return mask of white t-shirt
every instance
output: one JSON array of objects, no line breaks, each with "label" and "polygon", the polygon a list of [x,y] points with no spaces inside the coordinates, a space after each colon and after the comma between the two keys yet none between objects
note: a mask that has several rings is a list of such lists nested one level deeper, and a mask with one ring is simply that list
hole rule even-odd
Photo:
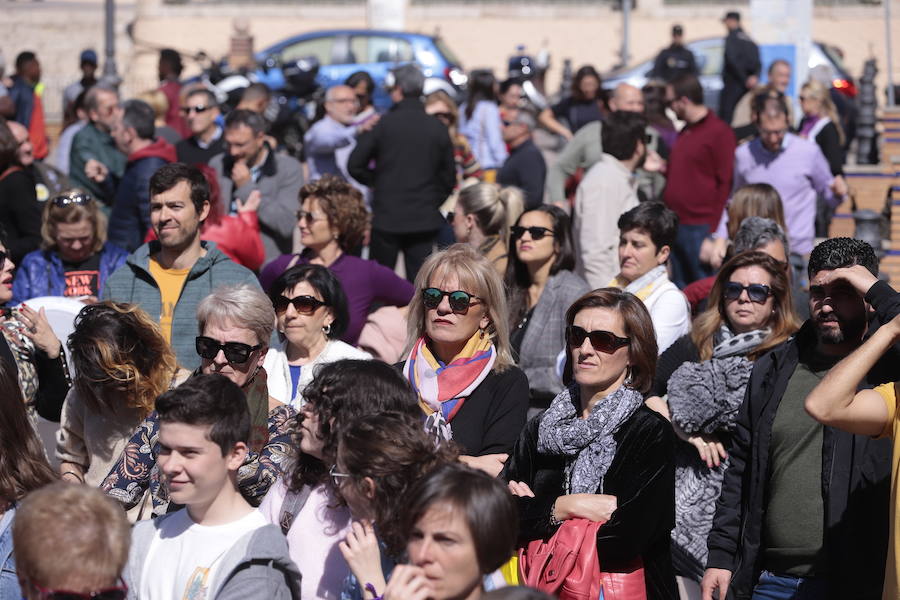
[{"label": "white t-shirt", "polygon": [[143,566],[139,596],[140,600],[203,600],[207,598],[209,584],[214,579],[217,567],[228,552],[238,540],[248,533],[268,524],[263,515],[256,509],[236,521],[220,526],[205,526],[195,523],[184,508],[165,519],[155,534]]}]

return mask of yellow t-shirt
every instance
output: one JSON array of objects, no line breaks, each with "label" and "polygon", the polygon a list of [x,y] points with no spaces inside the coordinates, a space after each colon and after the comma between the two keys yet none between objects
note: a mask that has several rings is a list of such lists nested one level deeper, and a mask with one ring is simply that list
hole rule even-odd
[{"label": "yellow t-shirt", "polygon": [[167,342],[171,344],[171,334],[174,308],[178,301],[185,282],[190,269],[165,269],[158,263],[156,259],[151,257],[149,265],[151,274],[159,286],[161,298],[161,304],[160,325],[163,336]]},{"label": "yellow t-shirt", "polygon": [[893,441],[891,481],[890,538],[885,573],[885,578],[883,592],[883,600],[896,600],[900,595],[900,581],[898,581],[900,552],[900,511],[898,507],[900,479],[900,413],[897,409],[897,398],[896,383],[887,383],[874,388],[884,399],[888,412],[888,419],[879,437],[890,437]]}]

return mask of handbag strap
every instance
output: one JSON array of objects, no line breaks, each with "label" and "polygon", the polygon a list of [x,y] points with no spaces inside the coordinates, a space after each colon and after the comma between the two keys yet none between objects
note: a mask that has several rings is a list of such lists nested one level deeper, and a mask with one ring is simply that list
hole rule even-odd
[{"label": "handbag strap", "polygon": [[11,174],[17,171],[22,170],[19,166],[14,165],[9,167],[0,174],[0,181],[1,181]]},{"label": "handbag strap", "polygon": [[288,491],[282,504],[279,522],[283,534],[286,535],[290,529],[296,516],[305,505],[311,493],[312,489],[310,485],[304,485],[299,492]]}]

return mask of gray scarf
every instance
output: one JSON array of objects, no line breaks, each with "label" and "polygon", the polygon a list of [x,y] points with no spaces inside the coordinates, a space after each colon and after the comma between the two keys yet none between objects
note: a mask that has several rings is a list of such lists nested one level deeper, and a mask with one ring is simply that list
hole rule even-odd
[{"label": "gray scarf", "polygon": [[763,328],[739,334],[734,333],[723,323],[714,338],[713,358],[724,358],[732,356],[742,356],[747,354],[753,350],[758,346],[768,337],[771,332],[770,328]]},{"label": "gray scarf", "polygon": [[580,392],[576,384],[556,396],[540,420],[537,451],[544,454],[565,456],[569,458],[566,469],[567,493],[596,493],[615,456],[617,444],[613,436],[643,403],[643,396],[638,392],[623,385],[604,399],[596,403],[586,419],[579,418],[580,406]]}]

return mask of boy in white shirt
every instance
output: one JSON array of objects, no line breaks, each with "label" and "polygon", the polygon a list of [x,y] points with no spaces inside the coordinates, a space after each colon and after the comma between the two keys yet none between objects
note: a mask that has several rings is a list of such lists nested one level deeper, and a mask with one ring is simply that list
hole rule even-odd
[{"label": "boy in white shirt", "polygon": [[278,527],[267,523],[264,517],[245,500],[237,487],[236,475],[248,452],[250,418],[245,397],[239,387],[222,375],[199,375],[159,397],[155,403],[160,422],[158,466],[172,502],[186,508],[154,520],[137,523],[133,531],[131,552],[125,576],[129,589],[129,600],[299,600],[300,573],[289,557],[286,541]]}]

